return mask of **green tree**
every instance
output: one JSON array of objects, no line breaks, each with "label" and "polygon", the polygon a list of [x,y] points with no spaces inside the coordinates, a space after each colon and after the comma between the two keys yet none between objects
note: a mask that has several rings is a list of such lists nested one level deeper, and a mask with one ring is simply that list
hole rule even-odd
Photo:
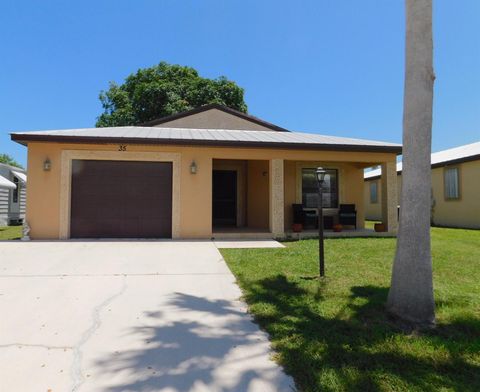
[{"label": "green tree", "polygon": [[235,83],[222,76],[215,79],[211,79],[200,77],[197,71],[190,67],[169,64],[164,61],[157,65],[149,68],[139,69],[136,73],[129,75],[121,85],[111,82],[107,91],[101,91],[99,98],[102,104],[104,111],[97,119],[96,127],[135,125],[211,103],[217,103],[243,112],[247,112],[247,106],[244,101],[244,90]]},{"label": "green tree", "polygon": [[0,163],[6,164],[12,166],[22,168],[24,167],[20,164],[13,158],[10,155],[6,154],[0,154]]}]

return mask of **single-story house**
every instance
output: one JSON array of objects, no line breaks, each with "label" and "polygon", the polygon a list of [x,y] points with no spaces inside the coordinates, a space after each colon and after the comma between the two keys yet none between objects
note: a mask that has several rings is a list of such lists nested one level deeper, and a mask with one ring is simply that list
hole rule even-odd
[{"label": "single-story house", "polygon": [[364,227],[363,173],[365,168],[380,164],[385,169],[383,218],[390,232],[395,232],[397,227],[395,158],[401,153],[401,144],[293,132],[255,117],[218,105],[212,104],[137,126],[26,132],[11,133],[11,139],[28,147],[29,185],[27,195],[27,218],[33,239],[102,238],[210,238],[231,237],[282,238],[291,230],[293,219],[292,205],[298,203],[316,212],[317,194],[314,169],[320,165],[329,170],[324,187],[324,214],[335,220],[341,203],[355,204],[357,211],[357,228]]},{"label": "single-story house", "polygon": [[[432,180],[432,224],[437,226],[468,228],[480,228],[480,142],[460,146],[431,154]],[[380,168],[365,173],[364,197],[366,218],[372,220],[382,220],[381,208],[382,172]],[[397,165],[397,176],[398,202],[400,206],[400,197],[402,164],[400,161]]]},{"label": "single-story house", "polygon": [[22,224],[25,216],[25,206],[26,184],[27,178],[25,170],[14,166],[0,163],[0,226],[4,226],[14,224]]}]

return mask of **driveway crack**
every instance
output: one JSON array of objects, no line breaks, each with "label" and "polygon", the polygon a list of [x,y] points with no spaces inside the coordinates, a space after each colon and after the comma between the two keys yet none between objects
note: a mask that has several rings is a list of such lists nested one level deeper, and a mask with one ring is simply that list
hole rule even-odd
[{"label": "driveway crack", "polygon": [[4,344],[0,345],[0,349],[5,348],[9,348],[14,347],[21,348],[25,347],[30,348],[43,348],[47,350],[69,350],[73,348],[69,346],[54,346],[39,344],[18,343],[11,343],[9,344]]},{"label": "driveway crack", "polygon": [[85,381],[85,378],[82,372],[82,348],[100,327],[102,322],[100,316],[101,311],[112,302],[126,291],[127,287],[127,276],[123,276],[122,288],[116,293],[109,297],[93,309],[92,314],[92,322],[90,326],[82,335],[79,341],[73,348],[73,359],[71,372],[73,385],[72,386],[71,391],[77,391]]}]

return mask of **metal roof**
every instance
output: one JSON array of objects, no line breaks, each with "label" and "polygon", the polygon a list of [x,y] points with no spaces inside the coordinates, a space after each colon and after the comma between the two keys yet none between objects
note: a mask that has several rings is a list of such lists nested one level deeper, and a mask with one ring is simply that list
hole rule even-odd
[{"label": "metal roof", "polygon": [[250,130],[208,129],[152,127],[128,126],[124,127],[114,127],[22,132],[11,133],[12,140],[25,144],[30,141],[80,142],[87,143],[112,143],[117,142],[147,144],[179,144],[186,145],[239,146],[312,149],[338,149],[362,151],[385,151],[401,153],[401,145],[399,144],[376,141],[297,132],[260,131]]},{"label": "metal roof", "polygon": [[[432,167],[436,167],[445,165],[450,163],[453,164],[459,162],[480,159],[480,142],[473,143],[457,147],[441,151],[431,154],[431,163]],[[364,174],[364,178],[368,179],[381,176],[381,169],[375,169]],[[402,161],[397,164],[397,171],[398,173],[402,171]]]},{"label": "metal roof", "polygon": [[[381,168],[378,168],[364,173],[364,179],[369,179],[373,178],[380,177],[382,173]],[[400,162],[396,164],[397,168],[397,172],[400,172],[402,168],[402,163]]]},{"label": "metal roof", "polygon": [[21,172],[12,170],[12,174],[19,179],[19,181],[26,185],[27,182],[27,178],[26,174]]},{"label": "metal roof", "polygon": [[15,189],[16,187],[16,185],[15,184],[4,177],[0,175],[0,188],[9,189]]}]

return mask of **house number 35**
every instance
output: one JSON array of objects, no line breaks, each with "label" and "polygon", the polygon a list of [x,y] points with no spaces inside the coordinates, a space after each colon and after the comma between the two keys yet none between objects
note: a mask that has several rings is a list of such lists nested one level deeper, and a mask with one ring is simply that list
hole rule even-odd
[{"label": "house number 35", "polygon": [[127,146],[125,145],[119,145],[118,151],[125,151],[127,150]]}]

